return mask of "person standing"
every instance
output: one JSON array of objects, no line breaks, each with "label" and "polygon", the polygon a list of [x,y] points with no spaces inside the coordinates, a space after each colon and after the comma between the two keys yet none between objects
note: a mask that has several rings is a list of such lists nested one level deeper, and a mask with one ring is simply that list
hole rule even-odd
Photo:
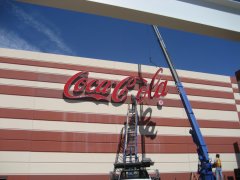
[{"label": "person standing", "polygon": [[220,155],[218,154],[216,154],[216,159],[214,160],[214,164],[213,165],[216,169],[215,174],[216,172],[216,180],[223,180],[222,167],[221,158],[220,160]]}]

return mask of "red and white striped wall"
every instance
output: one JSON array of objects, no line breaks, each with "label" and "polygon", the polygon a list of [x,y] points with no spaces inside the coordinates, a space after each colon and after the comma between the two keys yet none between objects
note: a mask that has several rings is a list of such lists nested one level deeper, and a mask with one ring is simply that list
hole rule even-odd
[{"label": "red and white striped wall", "polygon": [[[10,180],[61,180],[96,179],[101,180],[109,178],[109,174],[113,169],[119,141],[119,134],[126,118],[128,100],[123,104],[81,100],[76,101],[63,99],[63,87],[67,80],[79,71],[89,71],[89,78],[103,79],[119,81],[128,76],[138,76],[139,72],[149,83],[157,68],[150,66],[76,57],[7,49],[0,48],[0,176],[6,176]],[[223,165],[223,169],[225,177],[234,176],[233,170],[240,166],[240,126],[239,122],[240,116],[240,96],[237,83],[234,77],[178,70],[179,75],[182,80],[209,149],[210,157],[214,159],[216,153],[220,153]],[[156,106],[156,102],[145,103],[139,111],[146,116],[139,129],[142,136],[139,136],[139,150],[144,153],[156,163],[152,169],[158,169],[162,179],[189,179],[191,172],[197,172],[197,157],[196,148],[189,133],[190,126],[186,115],[168,69],[163,69],[164,79],[168,80],[168,93],[164,100],[164,104],[161,109]],[[137,89],[130,92],[135,95]],[[145,144],[141,144],[144,139]]]}]

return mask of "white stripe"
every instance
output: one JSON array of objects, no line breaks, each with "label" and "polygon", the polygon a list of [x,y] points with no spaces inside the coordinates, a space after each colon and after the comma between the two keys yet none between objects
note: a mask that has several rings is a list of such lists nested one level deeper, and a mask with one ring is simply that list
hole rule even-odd
[{"label": "white stripe", "polygon": [[[78,162],[97,163],[101,162],[110,163],[114,161],[116,156],[116,154],[112,153],[78,153],[50,152],[40,152],[18,151],[0,151],[1,156],[0,157],[0,162],[39,162],[37,163],[57,162],[62,163],[60,162],[71,163]],[[198,155],[194,153],[172,153],[156,154],[152,154],[148,153],[147,152],[146,157],[151,157],[151,159],[154,159],[154,162],[170,163],[179,162],[197,162],[198,160]],[[221,158],[222,162],[233,162],[237,161],[236,156],[238,154],[232,153],[221,153]],[[215,156],[215,154],[211,153],[209,155],[210,159],[214,160]],[[139,157],[141,161],[141,156],[139,156]],[[88,158],[91,157],[93,158]]]},{"label": "white stripe", "polygon": [[[47,175],[54,174],[83,174],[92,173],[107,174],[113,170],[113,164],[115,160],[115,154],[87,153],[63,153],[35,152],[18,152],[2,151],[0,155],[0,174],[10,175],[17,174],[26,174],[30,175],[39,174],[43,174]],[[159,173],[173,172],[192,172],[197,170],[197,158],[196,154],[148,154],[147,157],[150,157],[155,164],[151,169],[159,169]],[[237,163],[233,153],[221,153],[223,171],[231,171],[237,167]],[[225,159],[228,157],[230,159]]]},{"label": "white stripe", "polygon": [[[165,173],[176,173],[193,172],[197,172],[198,164],[197,162],[194,162],[190,163],[155,163],[152,169],[159,169],[160,174],[164,172]],[[237,162],[224,162],[222,163],[223,169],[222,167],[223,171],[234,171],[232,170],[238,167]],[[214,169],[213,170],[214,172]]]},{"label": "white stripe", "polygon": [[[0,78],[0,84],[3,85],[10,85],[15,86],[30,87],[39,88],[52,89],[63,90],[64,86],[64,84],[58,83],[41,82],[36,81],[20,80],[12,79]],[[189,100],[205,102],[212,102],[228,104],[234,104],[235,106],[235,101],[234,99],[216,98],[211,97],[195,96],[188,95]],[[171,94],[169,92],[165,98],[171,99],[175,99],[180,100],[180,96],[177,94]],[[132,89],[131,94],[136,95],[137,93],[137,91],[133,90]]]},{"label": "white stripe", "polygon": [[[67,61],[67,64],[80,65],[96,67],[103,67],[111,69],[117,69],[138,72],[139,66],[138,64],[124,63],[122,62],[110,61],[95,59],[86,58],[61,55],[43,53],[26,51],[18,50],[14,50],[10,49],[0,48],[0,55],[3,57],[8,57],[24,59],[29,60],[36,60],[44,62],[54,62],[63,64]],[[229,76],[225,76],[205,73],[195,72],[183,70],[177,70],[177,71],[181,77],[185,77],[189,78],[189,77],[198,79],[207,80],[206,79],[219,82],[225,82],[230,83],[231,81]],[[152,66],[140,65],[141,72],[152,73],[152,72],[156,72],[157,68]],[[169,70],[170,69],[164,68],[164,74],[168,75],[172,75],[171,74]]]},{"label": "white stripe", "polygon": [[234,88],[238,89],[238,84],[232,84],[232,88]]},{"label": "white stripe", "polygon": [[0,166],[0,175],[52,175],[82,175],[95,173],[98,174],[108,174],[113,168],[113,163],[62,163],[1,163]]},{"label": "white stripe", "polygon": [[43,82],[39,81],[35,81],[21,80],[12,79],[0,78],[0,84],[3,85],[8,85],[17,86],[28,87],[41,88],[50,89],[63,90],[64,86],[64,84],[58,83]]},{"label": "white stripe", "polygon": [[[5,163],[0,163],[0,175],[56,175],[84,175],[89,174],[87,175],[101,174],[105,175],[110,173],[109,172],[113,171],[113,163]],[[197,172],[197,167],[198,163],[187,163],[155,163],[150,169],[158,169],[160,173],[180,173]],[[223,171],[232,171],[238,167],[236,162],[223,162]]]},{"label": "white stripe", "polygon": [[182,77],[193,78],[198,79],[207,80],[219,82],[231,83],[231,80],[229,76],[219,75],[206,73],[198,72],[191,71],[181,70],[177,70],[177,71],[181,78]]},{"label": "white stripe", "polygon": [[[0,118],[0,129],[10,129],[25,130],[42,131],[65,132],[84,132],[89,133],[112,134],[119,134],[124,125],[112,124],[88,123],[74,122],[50,121],[32,120],[18,119],[14,119]],[[169,135],[190,136],[189,132],[190,128],[188,127],[183,127],[161,126],[149,127],[143,126],[139,126],[140,134],[149,135]],[[201,128],[201,131],[204,136],[219,137],[240,137],[240,129],[230,129],[208,128]]]},{"label": "white stripe", "polygon": [[[184,82],[182,83],[185,88],[189,88],[198,89],[218,91],[229,92],[233,92],[233,89],[230,87],[225,87],[210,85],[198,84],[192,83],[188,83]],[[168,81],[168,86],[172,86],[175,87],[175,83],[172,81]],[[147,79],[149,83],[152,80],[148,79]]]},{"label": "white stripe", "polygon": [[[232,104],[235,104],[235,100],[233,99],[217,98],[212,97],[196,96],[188,95],[188,99],[191,101],[207,102],[214,103]],[[163,98],[171,99],[175,99],[180,100],[180,96],[177,94],[166,94],[168,95]]]},{"label": "white stripe", "polygon": [[[47,98],[35,97],[19,96],[11,95],[4,95],[0,94],[1,103],[0,107],[6,108],[31,109],[43,110],[52,111],[75,112],[79,112],[99,114],[126,115],[127,109],[128,104],[123,104],[119,106],[111,103],[101,103],[97,104],[93,102],[85,101],[67,101],[67,102],[62,99]],[[234,111],[223,111],[215,110],[197,109],[193,109],[197,119],[215,120],[222,121],[234,121],[238,122],[239,121],[238,117],[238,113]],[[149,110],[151,111],[151,116],[156,117],[182,118],[187,118],[184,108],[168,107],[163,106],[161,110],[156,106],[151,106],[143,105],[143,112]],[[149,113],[146,115],[149,116]]]},{"label": "white stripe", "polygon": [[219,136],[221,135],[227,137],[240,137],[240,129],[226,129],[210,128],[201,128],[201,131],[204,136]]},{"label": "white stripe", "polygon": [[237,111],[240,112],[240,105],[236,105],[237,107]]},{"label": "white stripe", "polygon": [[228,87],[215,86],[211,85],[198,84],[190,83],[184,83],[183,81],[183,86],[186,88],[202,89],[209,90],[213,90],[227,92],[233,92],[232,88]]},{"label": "white stripe", "polygon": [[240,93],[234,93],[234,97],[236,100],[240,100]]},{"label": "white stripe", "polygon": [[197,119],[202,119],[202,120],[206,119],[220,121],[236,121],[237,123],[238,115],[236,111],[230,111],[214,110],[198,109],[193,108],[193,111]]},{"label": "white stripe", "polygon": [[[19,152],[13,151],[0,151],[1,156],[0,157],[0,162],[28,162],[45,163],[50,162],[63,163],[61,162],[70,163],[75,163],[79,162],[86,163],[97,163],[101,162],[110,163],[114,161],[116,156],[116,154],[110,153],[78,153],[50,152],[31,152],[17,151]],[[91,158],[88,157],[93,157]]]},{"label": "white stripe", "polygon": [[[155,154],[151,154],[147,153],[146,156],[147,157],[151,157],[152,160],[153,158],[155,162],[169,163],[173,162],[171,163],[177,162],[175,163],[182,162],[196,162],[198,161],[198,157],[197,153],[185,153],[187,154],[179,153],[173,153]],[[222,153],[220,154],[222,162],[233,162],[237,161],[235,153]],[[210,160],[214,160],[215,158],[215,154],[211,153],[209,155]]]},{"label": "white stripe", "polygon": [[[30,66],[24,65],[20,65],[4,63],[0,63],[0,69],[20,70],[22,71],[31,72],[38,72],[50,74],[67,75],[69,75],[69,78],[78,72],[80,71],[78,71],[68,70],[52,68],[40,67]],[[206,85],[191,83],[183,83],[184,87],[192,88],[197,89],[218,90],[217,91],[231,92],[233,91],[232,88],[228,87],[223,87],[210,85]],[[118,80],[120,81],[127,77],[127,76],[108,74],[98,73],[91,72],[90,74],[89,72],[89,77],[99,79],[99,78],[111,80]],[[173,81],[169,81],[168,84],[170,86],[175,86],[175,84]],[[150,84],[151,79],[147,78],[146,79]]]}]

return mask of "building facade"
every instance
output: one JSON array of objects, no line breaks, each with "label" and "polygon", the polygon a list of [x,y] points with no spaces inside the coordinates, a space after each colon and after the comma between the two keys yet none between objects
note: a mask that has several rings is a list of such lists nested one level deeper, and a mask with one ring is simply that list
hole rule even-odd
[{"label": "building facade", "polygon": [[[76,180],[81,179],[96,180],[103,180],[108,179],[113,167],[118,149],[120,132],[124,125],[131,94],[136,95],[140,92],[138,84],[121,96],[113,93],[119,83],[129,76],[143,78],[150,84],[158,68],[150,66],[69,56],[15,50],[0,48],[0,177],[9,180]],[[158,74],[161,78],[160,82],[167,82],[166,93],[162,100],[164,105],[158,106],[159,98],[142,97],[143,102],[139,106],[140,123],[139,132],[139,156],[151,158],[154,163],[153,169],[159,169],[161,179],[189,179],[197,170],[198,159],[195,146],[189,133],[190,127],[186,114],[168,68],[163,68],[163,71]],[[240,154],[239,150],[240,138],[240,95],[237,80],[233,77],[188,71],[177,70],[182,81],[206,142],[211,158],[214,159],[216,152],[220,154],[223,166],[223,173],[226,178],[235,178],[234,169],[240,168]],[[75,89],[84,94],[85,98],[66,98],[66,92],[72,91],[73,87],[66,87],[67,82],[78,72],[85,72],[83,89]],[[96,90],[96,84],[105,81],[111,83],[110,91],[106,99],[95,96],[91,97],[85,92],[87,87],[89,92]],[[153,96],[155,90],[151,89]]]}]

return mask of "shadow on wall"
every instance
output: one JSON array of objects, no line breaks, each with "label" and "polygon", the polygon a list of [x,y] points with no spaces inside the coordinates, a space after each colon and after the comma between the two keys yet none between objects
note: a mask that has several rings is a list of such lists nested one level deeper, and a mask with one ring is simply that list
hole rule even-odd
[{"label": "shadow on wall", "polygon": [[[139,126],[139,130],[141,137],[141,141],[142,155],[142,159],[146,158],[145,157],[146,152],[145,143],[145,138],[155,139],[157,135],[157,131],[155,130],[156,124],[155,122],[151,121],[152,111],[152,109],[148,107],[145,111],[142,104],[140,104],[140,110],[139,114],[140,118]],[[141,64],[138,64],[138,77],[141,79],[143,79],[142,73],[142,69]],[[140,87],[144,84],[139,83],[139,88],[142,88]]]},{"label": "shadow on wall", "polygon": [[119,143],[118,144],[117,151],[115,159],[115,163],[119,162],[120,158],[120,154],[124,153],[123,152],[123,150],[124,146],[123,148],[124,140],[124,132],[123,134],[124,130],[124,126],[121,130],[120,134],[119,135],[119,142],[118,140]]},{"label": "shadow on wall", "polygon": [[233,144],[236,158],[238,168],[236,169],[234,169],[235,178],[236,180],[240,180],[240,151],[239,147],[238,142],[236,142]]},{"label": "shadow on wall", "polygon": [[152,121],[151,122],[152,110],[151,108],[147,108],[144,112],[143,109],[143,105],[140,105],[140,120],[139,125],[140,123],[139,130],[141,137],[141,142],[142,154],[142,158],[145,158],[146,150],[145,146],[146,146],[145,142],[145,138],[155,139],[157,135],[156,127],[156,123]]},{"label": "shadow on wall", "polygon": [[[238,168],[236,169],[234,169],[235,177],[236,180],[240,180],[240,150],[239,146],[237,142],[236,142],[233,144],[236,158],[237,162],[237,164]],[[239,93],[240,93],[240,70],[239,70],[235,72],[236,80],[237,80]]]},{"label": "shadow on wall", "polygon": [[[145,137],[149,138],[154,139],[156,138],[157,132],[155,130],[156,123],[152,121],[151,122],[152,110],[149,106],[146,110],[144,110],[143,105],[144,104],[140,104],[140,124],[141,126],[139,128],[140,134],[144,136]],[[138,64],[138,76],[140,79],[144,79],[142,75],[142,73],[141,64]],[[139,82],[139,89],[143,86],[144,86],[143,80],[141,84],[141,82]],[[161,110],[162,108],[162,106],[161,105],[157,105],[158,110]],[[152,87],[151,82],[149,86],[153,88],[154,90],[154,84]],[[149,92],[150,90],[152,88],[149,88]],[[156,88],[155,91],[157,91]],[[149,97],[148,97],[148,98],[152,99]],[[160,68],[159,66],[158,68]],[[149,96],[148,94],[147,96]],[[151,95],[151,92],[150,93]]]},{"label": "shadow on wall", "polygon": [[102,101],[97,101],[93,98],[88,97],[79,99],[67,99],[64,95],[63,93],[63,99],[65,102],[74,104],[79,103],[77,104],[87,102],[91,102],[97,105],[101,104],[108,105],[109,105],[109,102],[108,101],[100,100]]},{"label": "shadow on wall", "polygon": [[[148,108],[143,112],[139,114],[142,114],[140,121],[140,124],[139,128],[140,134],[145,136],[146,137],[151,139],[155,139],[157,135],[156,127],[156,123],[152,121],[151,122],[152,110],[151,108]],[[141,110],[143,109],[141,108],[140,108]]]},{"label": "shadow on wall", "polygon": [[[239,70],[235,72],[236,80],[237,80],[239,93],[240,93],[240,70]],[[238,167],[239,167],[239,166],[238,165]]]}]

